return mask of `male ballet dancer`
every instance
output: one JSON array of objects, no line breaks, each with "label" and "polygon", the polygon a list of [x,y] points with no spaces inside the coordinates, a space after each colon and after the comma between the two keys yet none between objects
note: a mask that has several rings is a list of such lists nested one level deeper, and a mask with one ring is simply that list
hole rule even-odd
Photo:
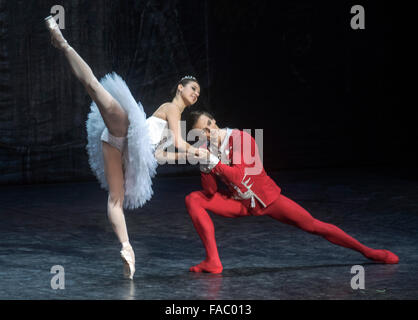
[{"label": "male ballet dancer", "polygon": [[[267,215],[281,222],[295,226],[310,233],[322,236],[329,241],[335,244],[358,251],[368,258],[381,263],[394,264],[398,263],[399,259],[396,255],[387,250],[378,250],[367,247],[334,225],[322,222],[314,218],[303,208],[293,201],[281,194],[281,190],[266,173],[262,165],[256,143],[250,134],[239,130],[219,129],[213,116],[206,112],[200,111],[192,111],[187,122],[188,128],[201,130],[211,142],[211,152],[209,164],[200,164],[202,191],[194,191],[185,197],[186,206],[195,228],[201,239],[206,251],[206,259],[199,264],[190,268],[192,272],[222,273],[223,268],[219,255],[215,239],[214,226],[207,210],[219,215],[232,218],[254,215],[258,216]],[[228,191],[218,190],[217,178],[221,179],[228,187]],[[249,163],[248,159],[253,159]]]}]

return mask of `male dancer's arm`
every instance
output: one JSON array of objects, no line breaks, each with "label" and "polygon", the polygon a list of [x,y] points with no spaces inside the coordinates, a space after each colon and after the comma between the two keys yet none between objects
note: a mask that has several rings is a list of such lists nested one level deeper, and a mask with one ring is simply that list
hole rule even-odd
[{"label": "male dancer's arm", "polygon": [[246,159],[250,159],[250,157],[244,157],[244,153],[250,152],[254,158],[254,154],[258,155],[258,150],[254,139],[250,136],[248,141],[252,141],[250,145],[243,147],[242,143],[244,134],[248,134],[241,131],[239,136],[234,136],[233,139],[231,163],[230,165],[225,164],[221,163],[217,157],[211,154],[210,157],[210,163],[206,167],[204,172],[222,176],[226,178],[230,182],[237,186],[241,186],[241,183],[245,175],[245,170],[250,167],[254,167],[255,164],[247,164],[243,161]]}]

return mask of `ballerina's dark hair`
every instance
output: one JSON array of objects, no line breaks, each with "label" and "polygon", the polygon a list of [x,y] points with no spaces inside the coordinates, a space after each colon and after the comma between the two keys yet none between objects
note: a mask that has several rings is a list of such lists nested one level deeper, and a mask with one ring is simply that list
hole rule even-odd
[{"label": "ballerina's dark hair", "polygon": [[195,82],[199,84],[199,83],[195,77],[191,76],[185,76],[172,88],[171,92],[171,96],[174,97],[176,95],[178,86],[181,84],[182,86],[186,86],[189,82]]}]

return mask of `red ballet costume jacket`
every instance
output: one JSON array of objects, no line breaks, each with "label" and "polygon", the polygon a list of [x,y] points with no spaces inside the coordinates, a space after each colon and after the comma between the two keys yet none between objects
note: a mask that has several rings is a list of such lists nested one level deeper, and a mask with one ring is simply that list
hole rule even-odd
[{"label": "red ballet costume jacket", "polygon": [[[334,225],[320,221],[312,217],[309,212],[293,201],[282,194],[279,186],[266,174],[261,161],[258,148],[254,138],[246,132],[227,128],[225,137],[218,151],[218,156],[211,154],[210,164],[201,165],[201,181],[203,190],[193,192],[186,196],[186,206],[193,223],[202,241],[206,251],[206,259],[199,264],[190,268],[191,272],[204,272],[219,273],[223,270],[216,243],[213,223],[207,211],[223,216],[232,218],[253,215],[268,215],[281,222],[292,225],[313,234],[319,235],[335,244],[358,251],[368,258],[381,263],[398,263],[398,257],[390,251],[373,249],[365,246]],[[217,179],[221,180],[228,187],[228,191],[218,189]]]}]

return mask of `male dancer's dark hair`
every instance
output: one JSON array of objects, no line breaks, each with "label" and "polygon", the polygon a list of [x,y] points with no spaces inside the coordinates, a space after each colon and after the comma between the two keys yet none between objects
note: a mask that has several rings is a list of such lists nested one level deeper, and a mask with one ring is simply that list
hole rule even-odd
[{"label": "male dancer's dark hair", "polygon": [[189,113],[186,119],[186,130],[187,134],[190,130],[192,130],[194,126],[202,114],[206,116],[210,119],[212,120],[215,118],[209,112],[202,110],[194,110]]}]

